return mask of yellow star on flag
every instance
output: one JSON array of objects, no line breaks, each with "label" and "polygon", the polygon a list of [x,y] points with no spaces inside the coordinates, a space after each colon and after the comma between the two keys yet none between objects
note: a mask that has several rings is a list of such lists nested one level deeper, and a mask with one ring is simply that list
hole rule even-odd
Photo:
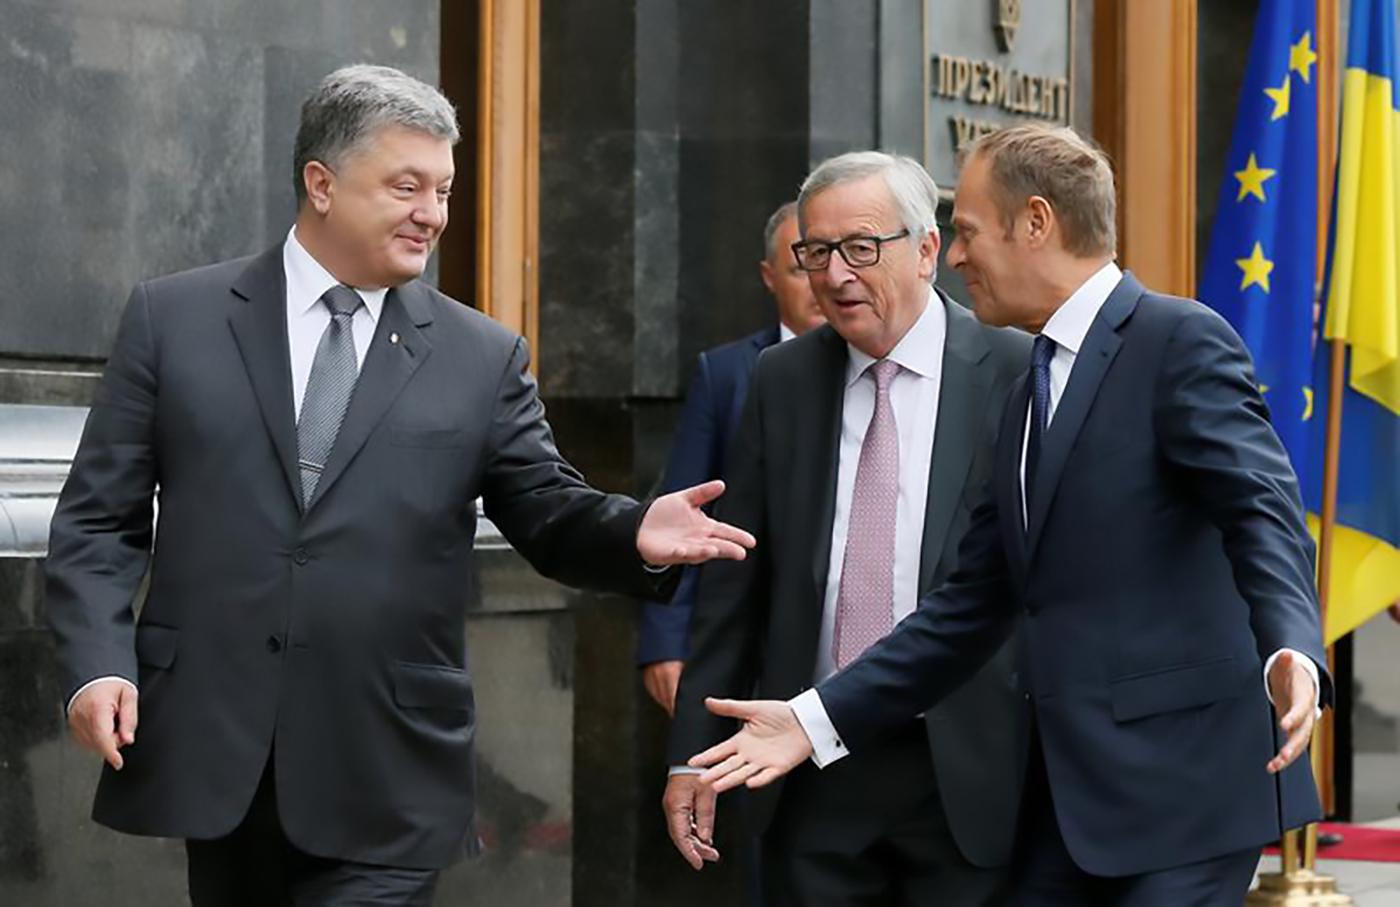
[{"label": "yellow star on flag", "polygon": [[1306,31],[1297,43],[1290,46],[1290,69],[1298,72],[1305,82],[1310,82],[1310,67],[1317,61],[1318,55],[1311,49],[1311,31]]},{"label": "yellow star on flag", "polygon": [[1289,111],[1290,89],[1291,76],[1286,75],[1282,84],[1279,88],[1265,88],[1264,92],[1274,101],[1274,108],[1271,115],[1271,121],[1279,119],[1287,115]]},{"label": "yellow star on flag", "polygon": [[1259,167],[1254,153],[1250,153],[1245,170],[1235,171],[1234,175],[1240,184],[1237,202],[1242,200],[1248,195],[1252,195],[1262,202],[1267,201],[1263,187],[1264,182],[1276,174],[1276,170]]},{"label": "yellow star on flag", "polygon": [[1243,273],[1240,289],[1242,291],[1254,284],[1260,285],[1266,294],[1270,291],[1269,276],[1274,267],[1274,263],[1264,257],[1261,243],[1255,242],[1250,258],[1236,259],[1236,263]]},{"label": "yellow star on flag", "polygon": [[1314,393],[1311,387],[1303,386],[1302,391],[1305,403],[1305,406],[1302,418],[1305,422],[1312,418],[1314,406]]}]

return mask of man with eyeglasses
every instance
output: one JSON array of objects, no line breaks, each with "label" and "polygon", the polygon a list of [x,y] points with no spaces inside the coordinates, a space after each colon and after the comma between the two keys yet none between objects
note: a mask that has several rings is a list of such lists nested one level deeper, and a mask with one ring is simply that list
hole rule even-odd
[{"label": "man with eyeglasses", "polygon": [[[683,767],[687,757],[729,736],[734,723],[705,711],[705,696],[789,699],[846,665],[889,630],[953,569],[958,542],[970,519],[968,505],[990,473],[995,417],[1011,384],[1027,367],[1030,339],[1018,332],[987,328],[933,287],[940,241],[935,225],[937,187],[920,165],[908,158],[859,151],[821,164],[805,181],[798,202],[802,239],[791,248],[830,324],[764,353],[758,362],[731,454],[723,517],[757,535],[756,557],[734,569],[721,565],[702,574],[669,752],[672,768],[665,801],[670,833],[680,853],[697,869],[719,856],[714,847],[714,793]],[[750,819],[761,838],[767,904],[994,904],[1005,896],[1015,825],[1023,714],[1008,648],[944,704],[818,777],[811,766],[798,770],[782,785],[756,792]]]}]

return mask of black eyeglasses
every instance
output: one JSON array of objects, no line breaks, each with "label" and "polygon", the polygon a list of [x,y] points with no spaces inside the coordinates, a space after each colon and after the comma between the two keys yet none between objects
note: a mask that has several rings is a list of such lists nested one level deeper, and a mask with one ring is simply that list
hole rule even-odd
[{"label": "black eyeglasses", "polygon": [[852,268],[861,268],[873,266],[879,262],[883,243],[907,237],[911,234],[907,227],[897,232],[883,236],[856,235],[833,241],[807,240],[793,243],[791,247],[799,268],[807,272],[822,271],[828,267],[833,250],[837,251],[845,262]]}]

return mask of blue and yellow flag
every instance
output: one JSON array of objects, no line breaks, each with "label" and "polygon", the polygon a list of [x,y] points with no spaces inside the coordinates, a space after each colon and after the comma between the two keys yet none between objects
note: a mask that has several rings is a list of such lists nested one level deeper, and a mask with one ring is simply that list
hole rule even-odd
[{"label": "blue and yellow flag", "polygon": [[[1313,384],[1317,391],[1317,413],[1326,413],[1333,340],[1342,340],[1348,361],[1343,392],[1337,513],[1331,578],[1324,635],[1330,644],[1400,597],[1400,275],[1400,114],[1396,108],[1397,73],[1395,0],[1352,0],[1341,108],[1341,133],[1331,224],[1322,338],[1318,343]],[[1313,514],[1321,511],[1324,418],[1313,422],[1305,500]]]},{"label": "blue and yellow flag", "polygon": [[1317,105],[1316,0],[1263,0],[1257,14],[1227,162],[1227,176],[1222,182],[1198,297],[1225,317],[1245,341],[1255,361],[1256,374],[1278,432],[1301,479],[1305,484],[1312,413],[1312,355],[1317,244]]}]

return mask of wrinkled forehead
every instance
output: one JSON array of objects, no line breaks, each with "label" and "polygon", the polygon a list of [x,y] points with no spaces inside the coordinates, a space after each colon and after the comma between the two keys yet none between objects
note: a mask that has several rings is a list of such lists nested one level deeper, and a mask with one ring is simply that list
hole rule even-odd
[{"label": "wrinkled forehead", "polygon": [[845,230],[856,229],[862,225],[868,228],[893,224],[899,220],[897,207],[884,177],[878,173],[835,183],[812,195],[799,212],[799,229],[803,238],[807,237],[809,230],[814,224],[824,231],[832,229]]}]

